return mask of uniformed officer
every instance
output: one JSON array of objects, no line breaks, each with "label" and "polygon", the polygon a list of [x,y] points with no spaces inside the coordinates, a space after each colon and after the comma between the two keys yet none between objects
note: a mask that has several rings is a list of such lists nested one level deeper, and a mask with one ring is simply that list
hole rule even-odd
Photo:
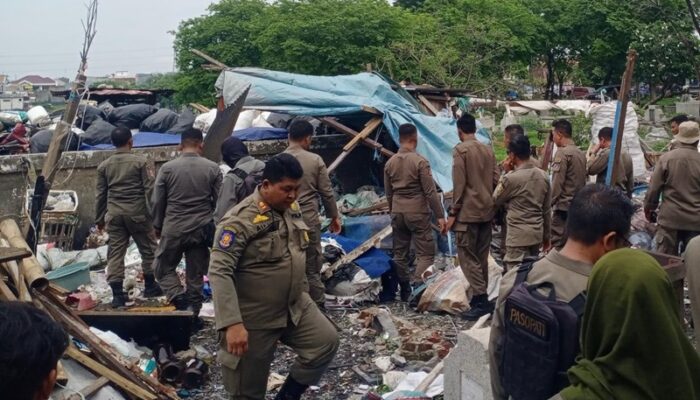
[{"label": "uniformed officer", "polygon": [[[612,140],[613,129],[609,127],[600,128],[598,135],[599,142],[591,151],[591,156],[587,162],[587,171],[588,175],[596,175],[596,183],[605,184],[608,162]],[[620,152],[620,163],[616,180],[614,184],[631,198],[634,186],[634,181],[633,162],[628,152],[623,148]]]},{"label": "uniformed officer", "polygon": [[263,175],[263,181],[254,194],[245,199],[227,213],[217,227],[209,271],[216,317],[216,329],[220,331],[220,349],[217,356],[222,366],[223,382],[232,399],[264,399],[270,367],[278,341],[292,348],[298,355],[285,382],[276,398],[282,400],[299,399],[308,386],[317,383],[336,353],[339,344],[337,332],[312,301],[306,290],[306,249],[310,244],[309,229],[304,221],[300,207],[296,200],[303,174],[302,166],[292,155],[282,153],[267,161]]},{"label": "uniformed officer", "polygon": [[[631,218],[635,211],[635,207],[623,193],[601,185],[587,185],[577,193],[570,205],[570,216],[567,221],[568,239],[561,250],[552,250],[543,258],[535,263],[527,276],[526,282],[531,285],[535,285],[548,282],[552,285],[556,300],[567,303],[586,290],[589,275],[595,262],[608,252],[624,246],[630,230]],[[491,383],[494,400],[507,400],[509,395],[502,386],[500,368],[522,368],[514,356],[511,363],[504,362],[503,353],[505,328],[505,300],[510,294],[513,288],[518,269],[513,267],[502,278],[495,312],[492,321],[489,347]],[[544,382],[532,382],[533,385],[542,385]]]},{"label": "uniformed officer", "polygon": [[470,302],[471,308],[463,317],[469,320],[474,320],[493,311],[493,304],[488,301],[487,293],[488,279],[488,259],[494,213],[493,192],[500,176],[493,151],[476,139],[476,119],[469,114],[464,114],[457,122],[458,132],[461,142],[453,149],[453,202],[449,213],[448,228],[455,231],[460,266],[470,285],[473,295]]},{"label": "uniformed officer", "polygon": [[[192,128],[182,133],[179,157],[164,164],[159,170],[153,195],[154,225],[160,241],[156,256],[156,276],[170,302],[179,310],[191,309],[194,313],[196,327],[202,324],[197,317],[203,300],[203,276],[206,272],[209,262],[210,247],[213,241],[214,231],[213,214],[222,180],[222,174],[217,164],[202,157],[203,141],[202,131]],[[185,253],[187,289],[183,289],[175,269]]]},{"label": "uniformed officer", "polygon": [[129,237],[133,238],[141,255],[145,286],[144,297],[162,296],[163,292],[155,281],[152,265],[156,246],[156,240],[148,203],[153,190],[154,174],[154,167],[145,157],[130,153],[133,146],[132,134],[128,128],[118,127],[111,132],[111,140],[117,151],[97,167],[96,224],[101,231],[106,226],[109,235],[107,279],[112,290],[112,307],[121,307],[125,305],[127,297],[123,289],[124,269],[124,257],[129,245]]},{"label": "uniformed officer", "polygon": [[237,137],[231,136],[222,143],[221,149],[223,161],[231,168],[223,178],[223,180],[214,215],[215,222],[218,223],[227,211],[243,199],[237,196],[245,182],[246,177],[253,175],[262,174],[265,163],[250,156],[247,148],[243,142]]},{"label": "uniformed officer", "polygon": [[553,123],[553,140],[557,147],[557,151],[551,166],[552,172],[552,207],[553,213],[551,231],[552,245],[559,250],[565,242],[565,229],[569,205],[574,196],[586,183],[587,174],[585,153],[576,147],[572,137],[572,127],[569,121],[556,119]]},{"label": "uniformed officer", "polygon": [[[700,137],[700,129],[695,121],[688,121],[680,124],[679,131],[675,138],[678,144],[675,149],[662,155],[657,162],[655,166],[645,200],[644,208],[647,219],[653,222],[653,215],[659,207],[655,241],[659,252],[671,255],[680,255],[690,239],[700,234],[700,155],[697,148]],[[659,205],[659,196],[664,199]]]},{"label": "uniformed officer", "polygon": [[[437,219],[441,234],[447,233],[443,205],[439,198],[428,161],[416,152],[418,133],[416,127],[411,124],[404,124],[399,127],[400,148],[397,153],[388,160],[384,168],[384,183],[386,196],[391,214],[393,243],[393,256],[395,271],[399,279],[402,301],[408,301],[412,291],[411,286],[420,282],[422,274],[434,263],[435,246],[431,221],[431,210]],[[409,270],[409,253],[412,240],[415,248],[416,258],[416,269],[412,277]]]},{"label": "uniformed officer", "polygon": [[310,243],[306,252],[307,277],[309,284],[309,293],[314,302],[322,307],[325,302],[325,286],[321,280],[320,271],[323,264],[322,252],[320,240],[321,232],[319,209],[319,195],[326,215],[331,220],[329,231],[333,233],[340,233],[341,223],[330,179],[323,159],[317,154],[308,151],[312,142],[313,134],[313,126],[306,120],[296,120],[288,127],[289,141],[289,146],[284,152],[294,156],[302,166],[304,174],[300,182],[299,197],[299,203],[306,223],[309,228]]},{"label": "uniformed officer", "polygon": [[679,143],[675,137],[679,132],[680,124],[689,120],[688,116],[684,114],[679,114],[670,119],[670,126],[673,137],[669,145],[669,151],[673,150],[679,147]]},{"label": "uniformed officer", "polygon": [[493,194],[496,208],[506,204],[507,212],[506,222],[508,227],[507,232],[504,262],[506,270],[516,267],[527,257],[538,257],[541,244],[545,253],[550,249],[551,201],[551,188],[549,179],[544,172],[533,164],[530,159],[530,143],[527,137],[522,134],[511,139],[508,149],[508,166],[512,165],[514,169],[502,176]]}]

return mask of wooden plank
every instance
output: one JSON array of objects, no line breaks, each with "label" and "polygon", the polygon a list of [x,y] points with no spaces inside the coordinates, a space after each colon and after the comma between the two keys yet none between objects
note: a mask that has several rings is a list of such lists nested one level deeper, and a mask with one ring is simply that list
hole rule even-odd
[{"label": "wooden plank", "polygon": [[544,148],[544,152],[542,158],[540,168],[545,171],[548,171],[553,151],[554,142],[553,139],[553,133],[551,130],[545,142]]},{"label": "wooden plank", "polygon": [[11,261],[15,261],[23,259],[32,256],[32,254],[29,250],[24,248],[8,247],[0,247],[0,263]]},{"label": "wooden plank", "polygon": [[428,111],[432,113],[433,116],[435,116],[440,112],[435,107],[424,95],[420,94],[418,94],[418,98],[421,103],[422,104],[426,107]]},{"label": "wooden plank", "polygon": [[190,49],[190,52],[204,59],[218,68],[222,70],[228,68],[225,64],[217,60],[203,52],[199,50],[195,49]]},{"label": "wooden plank", "polygon": [[201,104],[197,103],[189,103],[190,107],[201,113],[207,113],[211,110],[209,108]]},{"label": "wooden plank", "polygon": [[[344,125],[336,120],[332,118],[325,117],[318,119],[322,122],[328,126],[335,129],[340,132],[352,137],[356,137],[359,133],[352,129]],[[379,143],[374,140],[369,138],[364,138],[360,143],[367,147],[377,150],[386,157],[392,157],[395,153],[385,148]]]},{"label": "wooden plank", "polygon": [[376,117],[369,121],[365,126],[362,131],[353,137],[351,139],[344,147],[341,153],[331,164],[328,168],[328,172],[329,174],[336,169],[352,150],[356,147],[358,143],[366,139],[382,122],[381,118]]},{"label": "wooden plank", "polygon": [[117,373],[89,357],[78,350],[71,344],[67,349],[65,354],[95,373],[104,377],[126,391],[140,399],[151,400],[155,400],[159,399],[156,395],[140,387]]},{"label": "wooden plank", "polygon": [[57,373],[56,377],[57,383],[58,383],[63,386],[65,386],[68,382],[68,376],[60,360],[57,363],[57,369],[56,367]]},{"label": "wooden plank", "polygon": [[614,187],[617,176],[620,166],[620,158],[624,128],[627,111],[627,105],[629,101],[629,95],[632,79],[634,69],[637,58],[637,52],[631,48],[628,53],[626,68],[622,78],[621,97],[618,101],[616,113],[616,119],[613,130],[612,145],[609,155],[608,165],[606,177],[606,186]]},{"label": "wooden plank", "polygon": [[342,265],[353,261],[372,248],[377,246],[381,241],[392,233],[392,229],[391,225],[389,225],[374,235],[355,249],[342,257],[331,266],[328,270],[324,272],[324,275],[327,279],[331,277],[334,271]]},{"label": "wooden plank", "polygon": [[74,393],[63,399],[65,400],[80,400],[87,399],[98,391],[103,387],[109,383],[109,379],[104,377],[100,377],[87,386],[77,391],[81,394]]}]

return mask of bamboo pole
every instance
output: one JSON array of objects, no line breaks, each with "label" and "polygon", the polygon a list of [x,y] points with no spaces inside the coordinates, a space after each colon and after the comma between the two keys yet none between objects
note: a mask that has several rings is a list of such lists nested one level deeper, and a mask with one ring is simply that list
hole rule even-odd
[{"label": "bamboo pole", "polygon": [[[49,284],[48,280],[45,276],[43,269],[34,256],[23,259],[19,263],[21,273],[29,286],[36,289],[45,289]],[[16,222],[10,217],[0,221],[0,232],[7,240],[12,247],[24,248],[31,251],[30,247],[24,239],[20,230]]]}]

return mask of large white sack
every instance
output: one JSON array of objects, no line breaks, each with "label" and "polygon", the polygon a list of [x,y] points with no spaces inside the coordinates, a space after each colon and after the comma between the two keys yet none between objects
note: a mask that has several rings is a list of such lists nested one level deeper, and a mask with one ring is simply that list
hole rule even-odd
[{"label": "large white sack", "polygon": [[[639,127],[637,114],[634,109],[634,104],[630,102],[628,104],[622,143],[622,148],[626,150],[632,158],[635,178],[643,176],[646,170],[644,155],[642,150],[637,132]],[[606,127],[614,127],[614,121],[617,105],[617,101],[613,101],[602,104],[592,104],[590,111],[590,115],[592,119],[591,136],[591,142],[595,144],[598,142],[598,133],[601,128]]]},{"label": "large white sack", "polygon": [[209,128],[213,123],[216,117],[217,113],[217,109],[216,108],[209,110],[209,112],[201,114],[196,117],[194,122],[193,127],[200,130],[205,134],[208,133]]},{"label": "large white sack", "polygon": [[261,113],[261,111],[255,110],[245,110],[240,113],[234,128],[234,131],[236,131],[249,128],[253,126],[253,122]]},{"label": "large white sack", "polygon": [[43,126],[51,122],[49,115],[46,109],[42,106],[36,106],[31,108],[27,112],[27,116],[29,121],[32,125],[39,126]]}]

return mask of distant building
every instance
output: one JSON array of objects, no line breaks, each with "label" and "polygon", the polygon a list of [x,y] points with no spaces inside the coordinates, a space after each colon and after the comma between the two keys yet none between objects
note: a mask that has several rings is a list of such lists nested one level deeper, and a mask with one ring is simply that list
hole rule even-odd
[{"label": "distant building", "polygon": [[20,110],[24,110],[24,97],[20,95],[14,94],[10,94],[0,93],[0,111]]},{"label": "distant building", "polygon": [[38,75],[27,75],[10,83],[17,85],[27,91],[37,92],[44,91],[48,91],[55,88],[59,85],[56,80],[47,77],[43,77]]}]

